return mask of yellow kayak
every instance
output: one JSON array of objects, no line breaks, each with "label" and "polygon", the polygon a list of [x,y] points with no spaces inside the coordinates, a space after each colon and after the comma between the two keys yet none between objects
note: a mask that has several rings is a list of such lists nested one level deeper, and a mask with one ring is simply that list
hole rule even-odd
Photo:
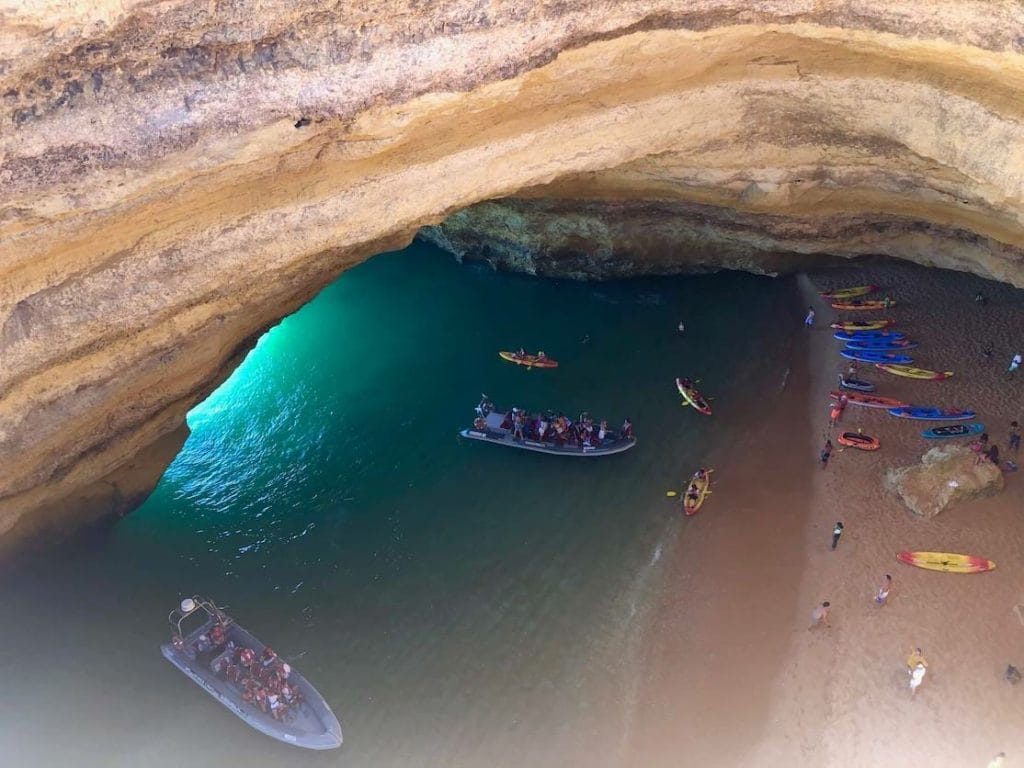
[{"label": "yellow kayak", "polygon": [[941,380],[950,378],[955,374],[951,371],[937,372],[913,367],[911,366],[888,363],[876,363],[875,367],[879,369],[903,377],[928,380]]},{"label": "yellow kayak", "polygon": [[896,323],[892,320],[873,320],[871,321],[857,321],[835,322],[830,325],[831,329],[851,332],[857,331],[878,330],[888,328]]},{"label": "yellow kayak", "polygon": [[849,299],[864,296],[878,290],[878,285],[866,285],[864,286],[857,286],[833,291],[821,292],[820,294],[823,298],[838,299]]},{"label": "yellow kayak", "polygon": [[[699,473],[695,473],[686,487],[683,502],[684,512],[686,516],[691,516],[697,513],[703,504],[710,491],[710,472],[713,470],[705,470],[704,477],[697,477]],[[696,498],[691,498],[691,486],[696,486]]]},{"label": "yellow kayak", "polygon": [[996,564],[992,561],[981,557],[961,554],[919,551],[902,551],[897,554],[897,559],[904,563],[925,569],[953,573],[978,573],[990,571],[996,568]]}]

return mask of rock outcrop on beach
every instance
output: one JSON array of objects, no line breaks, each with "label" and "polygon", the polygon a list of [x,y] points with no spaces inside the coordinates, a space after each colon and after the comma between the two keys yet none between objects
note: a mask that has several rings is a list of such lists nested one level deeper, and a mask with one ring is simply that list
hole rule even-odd
[{"label": "rock outcrop on beach", "polygon": [[998,493],[1003,490],[1005,484],[1002,469],[986,460],[978,461],[978,454],[963,446],[945,446],[931,449],[923,456],[920,464],[892,470],[887,475],[886,482],[900,497],[906,506],[915,514],[926,518],[930,518],[961,502]]},{"label": "rock outcrop on beach", "polygon": [[508,0],[359,0],[345,3],[100,0],[87,3],[9,3],[0,12],[0,472],[0,533],[129,507],[145,493],[122,476],[134,457],[166,457],[184,434],[184,414],[227,375],[262,332],[360,259],[405,244],[424,226],[454,251],[523,270],[580,277],[732,267],[772,272],[812,258],[883,253],[1024,284],[1024,8],[1014,1],[805,3],[797,0],[565,0],[525,4]]}]

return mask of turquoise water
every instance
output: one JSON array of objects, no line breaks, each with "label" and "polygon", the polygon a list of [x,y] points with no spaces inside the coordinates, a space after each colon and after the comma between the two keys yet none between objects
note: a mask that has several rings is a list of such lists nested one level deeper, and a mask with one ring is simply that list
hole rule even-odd
[{"label": "turquoise water", "polygon": [[[277,765],[286,758],[317,766],[627,765],[631,719],[662,549],[686,528],[676,506],[664,496],[700,463],[722,456],[749,416],[749,392],[776,392],[785,374],[785,345],[800,320],[791,282],[738,274],[581,284],[494,273],[486,267],[458,264],[429,246],[415,245],[354,268],[265,336],[234,375],[188,417],[193,434],[147,503],[107,533],[86,538],[6,575],[0,597],[6,620],[2,668],[9,690],[0,703],[0,740],[11,765],[84,766]],[[250,730],[160,658],[167,611],[192,592],[209,595],[298,666],[325,695],[342,722],[347,744],[337,753],[298,753]],[[500,404],[634,420],[639,442],[622,456],[584,460],[533,455],[456,439],[482,392]],[[717,412],[709,419],[681,407],[672,382],[677,375],[699,377]],[[562,364],[556,371],[528,371],[499,360],[498,349],[541,348]]]}]

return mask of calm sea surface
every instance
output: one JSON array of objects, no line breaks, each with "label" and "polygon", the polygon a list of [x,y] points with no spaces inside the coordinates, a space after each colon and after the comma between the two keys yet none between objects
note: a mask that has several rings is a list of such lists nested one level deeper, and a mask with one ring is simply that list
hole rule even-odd
[{"label": "calm sea surface", "polygon": [[[415,245],[354,268],[265,336],[232,377],[188,418],[193,434],[147,503],[108,532],[40,556],[1,577],[0,764],[14,766],[440,766],[614,766],[626,763],[637,685],[663,549],[685,530],[678,507],[664,496],[701,462],[722,455],[743,425],[753,392],[770,397],[785,377],[782,349],[799,318],[791,282],[738,274],[581,284],[494,273],[486,267],[460,265],[430,247]],[[331,753],[309,753],[280,745],[250,729],[166,662],[157,647],[168,638],[165,616],[184,595],[207,594],[299,668],[322,691],[343,724],[345,746]],[[590,413],[617,426],[628,415],[636,426],[639,444],[628,454],[600,459],[553,458],[457,440],[482,392],[501,405]],[[680,374],[699,378],[717,413],[709,419],[681,406],[672,381]],[[530,371],[502,362],[496,352],[521,346],[561,361],[555,371]]]}]

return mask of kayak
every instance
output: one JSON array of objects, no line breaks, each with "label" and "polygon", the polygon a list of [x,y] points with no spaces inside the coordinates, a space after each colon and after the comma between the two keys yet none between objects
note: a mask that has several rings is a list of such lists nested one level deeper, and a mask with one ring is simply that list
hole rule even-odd
[{"label": "kayak", "polygon": [[908,364],[913,362],[913,358],[907,355],[899,354],[882,350],[860,350],[845,348],[839,352],[845,358],[861,362],[880,363]]},{"label": "kayak", "polygon": [[837,400],[844,396],[847,398],[848,404],[865,407],[880,408],[888,409],[906,406],[904,402],[894,398],[885,397],[854,392],[847,393],[834,390],[829,393],[831,398]]},{"label": "kayak", "polygon": [[[685,515],[690,517],[699,511],[710,492],[710,479],[709,475],[711,470],[706,470],[704,478],[699,478],[697,472],[693,475],[684,492],[683,506]],[[696,485],[698,495],[696,499],[691,498],[689,494],[690,484]]]},{"label": "kayak", "polygon": [[913,406],[892,407],[888,412],[892,416],[900,418],[922,420],[959,421],[972,421],[976,415],[975,411],[949,408],[942,409],[938,408]]},{"label": "kayak", "polygon": [[819,295],[824,298],[837,299],[850,299],[866,295],[874,292],[878,290],[879,286],[875,285],[865,285],[863,286],[858,286],[832,291],[820,292]]},{"label": "kayak", "polygon": [[712,409],[700,392],[691,386],[685,386],[680,378],[676,378],[676,385],[679,392],[686,401],[687,404],[692,406],[699,412],[705,415],[711,415]]},{"label": "kayak", "polygon": [[923,430],[921,436],[927,439],[934,439],[964,437],[979,435],[985,431],[985,425],[980,423],[965,424],[946,425]]},{"label": "kayak", "polygon": [[865,330],[863,331],[838,331],[834,333],[834,338],[838,340],[848,342],[852,341],[875,340],[901,340],[905,339],[905,334],[899,332],[884,330]]},{"label": "kayak", "polygon": [[531,368],[535,367],[540,368],[558,368],[558,362],[549,358],[536,355],[519,355],[513,352],[507,351],[500,351],[499,356],[504,360]]},{"label": "kayak", "polygon": [[859,321],[838,321],[830,324],[830,327],[835,330],[846,331],[875,330],[887,328],[895,324],[895,321],[890,319],[885,319],[881,320]]},{"label": "kayak", "polygon": [[888,309],[889,307],[894,306],[896,302],[891,300],[887,303],[879,300],[858,300],[854,299],[852,300],[834,302],[831,304],[832,308],[839,310],[852,311],[864,311]]},{"label": "kayak", "polygon": [[837,438],[837,442],[842,445],[868,451],[878,450],[880,447],[880,441],[876,438],[856,432],[845,432]]},{"label": "kayak", "polygon": [[952,371],[937,372],[903,365],[879,362],[875,367],[886,372],[903,377],[928,380],[942,380],[950,378],[954,375]]},{"label": "kayak", "polygon": [[870,382],[862,380],[850,378],[840,375],[839,378],[839,384],[840,388],[864,392],[873,392],[876,388],[874,384]]},{"label": "kayak", "polygon": [[955,573],[979,573],[993,570],[997,567],[993,561],[977,556],[951,553],[916,551],[902,551],[897,554],[897,559],[906,564],[930,570]]},{"label": "kayak", "polygon": [[856,350],[879,350],[884,351],[907,350],[913,349],[919,346],[917,342],[905,339],[881,338],[870,338],[868,339],[853,339],[846,342],[847,349]]}]

